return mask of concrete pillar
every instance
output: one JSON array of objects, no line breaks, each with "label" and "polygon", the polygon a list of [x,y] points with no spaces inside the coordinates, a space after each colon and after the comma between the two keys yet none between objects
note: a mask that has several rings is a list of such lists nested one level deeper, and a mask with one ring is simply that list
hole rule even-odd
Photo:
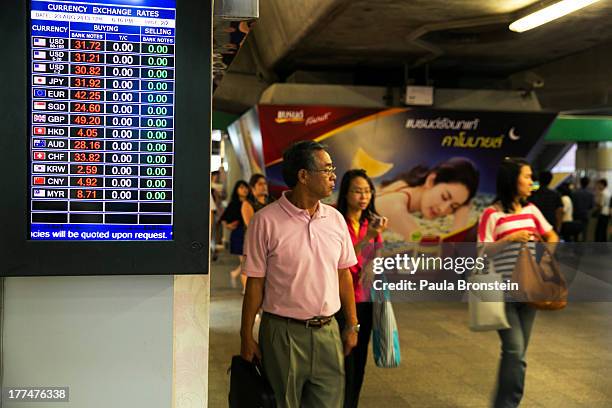
[{"label": "concrete pillar", "polygon": [[226,20],[232,20],[237,21],[253,19],[257,19],[259,16],[259,0],[216,0],[214,3],[214,13],[215,17],[220,17]]},{"label": "concrete pillar", "polygon": [[593,180],[600,178],[606,178],[612,184],[612,142],[594,142],[592,143],[579,143],[576,152],[576,169],[579,176],[587,176]]}]

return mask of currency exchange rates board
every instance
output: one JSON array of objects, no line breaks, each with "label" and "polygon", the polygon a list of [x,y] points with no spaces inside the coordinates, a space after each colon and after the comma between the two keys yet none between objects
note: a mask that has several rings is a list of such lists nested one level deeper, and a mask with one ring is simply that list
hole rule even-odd
[{"label": "currency exchange rates board", "polygon": [[173,184],[175,52],[175,0],[109,0],[41,1],[31,0],[30,74],[31,78],[30,175],[30,240],[173,240]]}]

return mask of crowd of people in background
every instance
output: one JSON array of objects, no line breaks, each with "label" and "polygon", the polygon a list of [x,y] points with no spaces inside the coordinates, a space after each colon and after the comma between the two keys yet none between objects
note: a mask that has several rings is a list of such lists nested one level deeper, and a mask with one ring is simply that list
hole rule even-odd
[{"label": "crowd of people in background", "polygon": [[214,232],[221,226],[230,231],[229,242],[229,253],[238,257],[239,263],[237,267],[230,272],[231,283],[232,287],[237,287],[237,283],[239,276],[242,287],[242,293],[244,294],[246,282],[246,277],[242,272],[244,260],[243,250],[245,233],[254,214],[272,201],[271,197],[268,194],[268,185],[265,176],[261,174],[253,174],[248,183],[243,180],[238,180],[234,185],[227,208],[222,211],[220,216],[213,220],[212,228],[214,237]]},{"label": "crowd of people in background", "polygon": [[[539,187],[528,200],[538,207],[548,222],[565,242],[607,242],[610,230],[610,212],[612,205],[611,195],[606,178],[597,179],[592,187],[590,177],[580,177],[577,189],[572,181],[564,181],[554,189],[550,187],[553,176],[550,171],[541,171],[534,179],[539,182]],[[242,243],[246,228],[254,213],[273,200],[268,193],[268,184],[264,174],[254,174],[249,181],[239,180],[234,184],[227,208],[223,207],[227,197],[222,179],[223,174],[214,170],[211,174],[211,253],[213,262],[217,259],[217,250],[223,247],[223,226],[229,230],[229,253],[242,256]],[[462,210],[469,210],[468,204],[475,193],[478,182],[477,172],[469,161],[458,163],[470,170],[452,173],[470,176],[468,181],[451,179],[447,180],[438,176],[445,173],[436,168],[455,165],[449,161],[438,165],[430,170],[419,167],[412,170],[407,176],[416,174],[419,170],[424,175],[416,188],[432,186],[442,182],[466,186],[468,199],[455,203],[452,197],[441,196],[440,203],[434,203],[433,209],[440,209],[440,214],[435,213],[431,216],[443,216],[452,213],[458,221],[464,220]],[[415,228],[404,228],[403,222],[414,222],[405,214],[401,216],[386,208],[389,200],[397,196],[421,205],[427,205],[427,200],[423,203],[412,198],[412,194],[408,191],[414,183],[398,184],[402,177],[396,180],[384,182],[379,193],[381,213],[391,221],[391,230],[404,232],[405,239],[410,240],[410,233]],[[232,286],[237,286],[237,280],[240,275],[240,266],[231,272]],[[430,210],[424,209],[422,214],[427,215]],[[588,228],[592,219],[594,228]],[[401,208],[412,208],[404,204]],[[437,175],[435,179],[427,175]],[[459,189],[458,196],[464,193]]]},{"label": "crowd of people in background", "polygon": [[[469,160],[452,159],[431,169],[417,167],[401,177],[381,185],[377,211],[376,188],[364,169],[352,169],[343,175],[334,211],[317,200],[330,196],[336,177],[335,168],[323,146],[313,142],[292,146],[294,158],[285,158],[291,167],[282,175],[292,183],[293,190],[282,196],[272,209],[253,224],[255,214],[273,202],[268,192],[268,182],[263,174],[254,174],[249,181],[239,180],[234,184],[227,208],[223,209],[224,195],[217,172],[212,173],[211,207],[213,245],[222,241],[221,226],[229,230],[229,253],[238,257],[238,266],[230,272],[232,286],[236,287],[240,276],[245,300],[241,333],[243,340],[241,353],[245,359],[259,358],[267,370],[281,406],[297,406],[327,400],[334,406],[343,400],[343,407],[357,407],[364,377],[372,326],[372,306],[367,265],[372,258],[379,255],[383,244],[382,233],[388,228],[409,238],[414,226],[402,224],[411,211],[421,211],[426,219],[455,214],[459,219],[463,210],[467,212],[478,187],[480,173]],[[528,162],[521,159],[505,158],[497,174],[497,196],[479,217],[478,242],[497,243],[488,247],[497,272],[510,277],[521,245],[526,244],[535,253],[534,241],[558,242],[607,241],[612,202],[606,179],[598,179],[592,187],[589,177],[581,177],[578,188],[570,181],[564,181],[554,189],[550,187],[553,177],[551,171],[542,171],[535,177]],[[307,262],[301,261],[298,252],[281,262],[256,257],[270,250],[262,247],[276,233],[289,252],[298,250],[289,231],[272,228],[280,219],[289,215],[297,231],[306,225],[304,243],[312,239],[313,227],[302,221],[331,217],[335,210],[342,216],[345,233],[339,234],[353,246],[349,254],[342,246],[342,265],[336,265],[342,278],[343,269],[352,279],[352,294],[348,296],[340,278],[340,304],[336,301],[338,294],[325,293],[322,307],[333,313],[313,313],[304,305],[271,297],[266,291],[295,292],[293,298],[301,298],[291,277],[294,272],[283,269],[283,261],[306,273],[299,277],[304,285],[330,284],[329,277],[320,276],[313,281],[307,274],[315,272],[306,265],[324,263],[325,259],[315,260],[331,248],[313,247]],[[497,407],[517,407],[522,399],[526,369],[526,352],[536,314],[527,304],[506,299],[506,314],[511,327],[498,331],[502,350],[493,405]],[[298,365],[286,366],[282,361],[294,348],[304,355],[309,354],[307,346],[278,344],[268,337],[272,331],[286,330],[288,336],[302,341],[303,333],[288,329],[287,322],[325,327],[335,319],[338,323],[339,337],[330,332],[318,340],[330,359],[335,359],[337,352],[333,345],[336,341],[344,342],[344,399],[332,391],[339,385],[326,377],[329,386],[306,392],[309,375]],[[261,319],[260,346],[250,335],[255,318]],[[283,381],[289,374],[302,376],[304,384],[288,384]],[[401,208],[406,214],[396,214],[388,208]],[[245,254],[250,251],[252,259],[245,265]],[[318,224],[322,231],[336,225]],[[334,365],[329,373],[343,371]],[[512,230],[503,230],[509,222],[514,226]],[[394,200],[403,200],[401,206],[393,205]],[[278,277],[269,277],[270,267]],[[539,182],[539,188],[533,189],[534,181]],[[318,302],[310,308],[319,310]]]},{"label": "crowd of people in background", "polygon": [[[594,188],[590,188],[591,180],[588,176],[579,179],[580,188],[574,190],[574,184],[567,181],[563,182],[554,190],[549,187],[553,177],[551,171],[543,171],[538,174],[539,187],[532,195],[529,200],[539,208],[548,221],[565,242],[607,242],[609,234],[610,208],[612,204],[610,192],[607,187],[607,180],[603,178],[598,179],[594,184]],[[589,236],[589,222],[594,218],[595,226],[592,236]]]}]

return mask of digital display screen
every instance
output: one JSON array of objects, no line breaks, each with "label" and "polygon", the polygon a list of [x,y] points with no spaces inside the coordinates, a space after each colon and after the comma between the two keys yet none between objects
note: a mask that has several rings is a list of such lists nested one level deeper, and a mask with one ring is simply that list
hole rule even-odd
[{"label": "digital display screen", "polygon": [[43,1],[31,0],[30,42],[31,110],[29,162],[30,190],[30,240],[122,241],[173,240],[173,207],[175,79],[175,0],[105,0]]}]

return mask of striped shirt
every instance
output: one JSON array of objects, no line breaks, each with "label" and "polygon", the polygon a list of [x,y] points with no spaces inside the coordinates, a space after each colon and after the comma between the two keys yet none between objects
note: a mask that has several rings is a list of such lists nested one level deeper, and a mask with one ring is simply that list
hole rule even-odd
[{"label": "striped shirt", "polygon": [[[507,214],[493,206],[487,207],[479,219],[478,238],[479,243],[495,242],[509,235],[518,231],[525,230],[536,234],[543,235],[552,230],[552,227],[537,207],[531,203],[522,207],[520,213]],[[510,279],[515,266],[521,244],[517,242],[511,242],[500,252],[493,257],[493,260],[496,273],[502,273],[502,280]],[[535,257],[535,242],[528,242],[528,246]]]}]

